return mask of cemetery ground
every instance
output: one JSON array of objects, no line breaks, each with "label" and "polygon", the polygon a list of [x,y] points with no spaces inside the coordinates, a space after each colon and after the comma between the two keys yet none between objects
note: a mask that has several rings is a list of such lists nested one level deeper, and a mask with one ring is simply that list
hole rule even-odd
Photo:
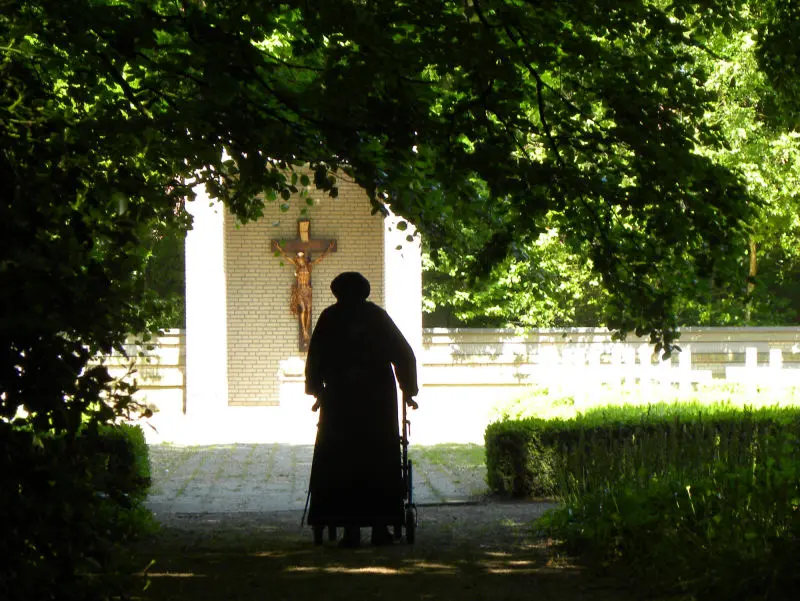
[{"label": "cemetery ground", "polygon": [[626,591],[559,555],[549,541],[540,538],[531,530],[531,522],[554,504],[546,501],[515,502],[491,498],[486,490],[483,446],[456,444],[413,448],[419,521],[415,545],[402,541],[383,548],[369,545],[369,529],[362,530],[362,547],[344,550],[329,542],[315,547],[308,526],[301,527],[312,448],[300,445],[221,445],[205,447],[152,446],[153,487],[149,503],[160,526],[157,532],[136,545],[135,560],[142,569],[134,578],[137,600],[213,601],[263,599],[285,600],[326,599],[459,599],[527,599],[533,596],[566,601],[584,599],[627,599]]}]

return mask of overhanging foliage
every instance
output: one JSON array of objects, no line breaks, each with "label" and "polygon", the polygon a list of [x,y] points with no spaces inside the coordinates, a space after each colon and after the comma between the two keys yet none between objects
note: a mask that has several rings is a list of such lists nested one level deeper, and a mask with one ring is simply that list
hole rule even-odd
[{"label": "overhanging foliage", "polygon": [[670,345],[676,324],[674,299],[712,271],[724,274],[751,208],[737,178],[694,149],[717,139],[701,118],[711,97],[696,84],[703,76],[691,52],[707,31],[735,18],[736,3],[681,2],[666,6],[648,2],[536,3],[512,0],[460,3],[436,0],[356,2],[56,2],[41,0],[17,3],[5,19],[6,58],[8,107],[16,122],[30,103],[29,85],[40,92],[48,109],[34,122],[62,120],[69,137],[46,148],[60,156],[91,157],[73,168],[93,201],[113,209],[124,201],[129,220],[161,219],[191,193],[190,184],[204,183],[245,219],[260,215],[258,194],[287,199],[303,182],[285,178],[288,165],[306,161],[319,168],[314,183],[331,189],[327,173],[343,169],[369,190],[377,203],[386,200],[448,254],[476,251],[475,272],[485,271],[540,233],[546,211],[555,211],[567,242],[587,249],[612,298],[606,321],[613,330],[651,332],[654,342]]}]

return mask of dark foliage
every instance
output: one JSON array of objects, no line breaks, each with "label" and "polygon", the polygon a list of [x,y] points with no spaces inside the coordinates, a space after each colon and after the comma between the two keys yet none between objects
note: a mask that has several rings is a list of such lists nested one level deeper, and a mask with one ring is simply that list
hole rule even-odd
[{"label": "dark foliage", "polygon": [[2,479],[0,490],[0,522],[3,534],[0,541],[0,598],[9,601],[40,599],[79,600],[105,599],[121,593],[119,573],[130,568],[121,562],[121,547],[153,526],[151,514],[142,506],[150,483],[150,469],[147,448],[141,428],[126,426],[110,426],[82,429],[79,435],[41,435],[28,428],[16,428],[0,421],[0,472]]},{"label": "dark foliage", "polygon": [[562,504],[535,524],[539,532],[556,540],[568,552],[629,582],[650,599],[677,594],[689,599],[713,601],[720,599],[790,599],[798,584],[800,465],[795,451],[800,432],[800,412],[797,408],[750,410],[737,410],[728,406],[660,405],[601,409],[570,420],[529,420],[495,423],[486,430],[488,478],[493,490],[507,494],[556,496]]}]

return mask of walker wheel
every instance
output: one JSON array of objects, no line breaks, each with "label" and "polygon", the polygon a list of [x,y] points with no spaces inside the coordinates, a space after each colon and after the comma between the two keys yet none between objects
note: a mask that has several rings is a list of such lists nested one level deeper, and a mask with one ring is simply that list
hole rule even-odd
[{"label": "walker wheel", "polygon": [[405,517],[406,539],[407,543],[412,544],[415,542],[416,518],[415,510],[410,507],[405,510]]}]

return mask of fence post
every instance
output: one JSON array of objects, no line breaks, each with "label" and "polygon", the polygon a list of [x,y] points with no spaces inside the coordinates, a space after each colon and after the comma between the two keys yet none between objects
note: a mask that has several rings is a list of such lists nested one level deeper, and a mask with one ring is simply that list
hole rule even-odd
[{"label": "fence post", "polygon": [[538,352],[540,358],[539,373],[545,375],[539,376],[540,380],[545,382],[550,395],[554,396],[562,394],[564,374],[568,372],[563,368],[563,363],[558,350],[553,346],[542,346],[540,342]]},{"label": "fence post", "polygon": [[658,353],[657,360],[658,361],[656,374],[659,381],[659,388],[661,392],[662,398],[668,398],[672,392],[672,382],[673,378],[671,358],[669,359],[663,359],[660,352]]},{"label": "fence post", "polygon": [[610,347],[610,362],[611,376],[609,379],[609,384],[621,390],[624,378],[623,357],[623,348],[620,344],[616,344]]},{"label": "fence post", "polygon": [[678,355],[679,383],[679,390],[682,396],[686,396],[691,393],[692,389],[691,374],[692,364],[691,357],[691,349],[687,346],[680,351]]},{"label": "fence post", "polygon": [[591,386],[590,379],[586,377],[587,373],[587,362],[586,349],[579,347],[571,350],[569,358],[569,362],[572,367],[571,371],[576,376],[571,380],[570,385],[573,397],[577,403],[584,404],[588,398]]},{"label": "fence post", "polygon": [[783,360],[782,349],[769,349],[769,369],[768,367],[769,376],[768,381],[773,388],[780,388],[785,390],[790,381],[783,369]]},{"label": "fence post", "polygon": [[757,392],[758,381],[757,364],[757,348],[753,347],[747,347],[745,350],[745,372],[746,390],[751,397],[754,397]]},{"label": "fence post", "polygon": [[757,367],[757,348],[753,347],[747,347],[745,350],[745,367],[749,369],[753,369]]},{"label": "fence post", "polygon": [[769,349],[769,367],[773,370],[782,370],[783,364],[782,350],[778,348],[779,349]]},{"label": "fence post", "polygon": [[621,381],[624,381],[624,385],[631,393],[635,393],[638,382],[637,378],[636,349],[630,346],[626,346],[622,349],[621,356],[621,361],[622,365],[621,372]]},{"label": "fence post", "polygon": [[638,349],[638,354],[640,365],[640,389],[643,401],[650,402],[652,395],[652,375],[653,368],[652,365],[652,350],[649,345],[643,344]]}]

